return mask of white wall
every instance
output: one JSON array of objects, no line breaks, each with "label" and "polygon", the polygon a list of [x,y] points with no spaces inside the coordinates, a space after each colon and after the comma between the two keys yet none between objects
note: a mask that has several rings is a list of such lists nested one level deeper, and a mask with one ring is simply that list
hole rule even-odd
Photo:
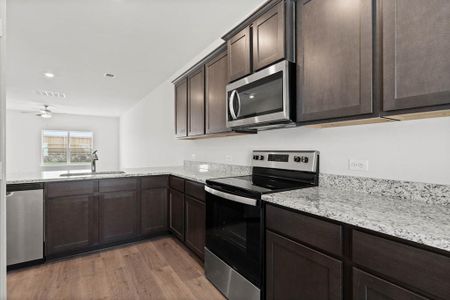
[{"label": "white wall", "polygon": [[[301,127],[260,132],[256,135],[216,138],[202,140],[178,141],[174,138],[174,97],[172,84],[168,81],[162,84],[133,108],[121,116],[121,162],[123,167],[157,166],[181,164],[184,159],[248,165],[250,161],[250,151],[257,149],[315,149],[321,151],[321,172],[326,173],[425,182],[431,183],[450,184],[450,117],[442,118],[322,129]],[[348,162],[349,158],[369,160],[369,172],[348,171]]]},{"label": "white wall", "polygon": [[[5,35],[3,31],[3,36],[0,37],[0,299],[6,299],[7,292],[6,285],[6,205],[5,196],[6,188],[4,177],[5,179],[5,123],[6,125],[5,116],[5,104],[6,100],[5,83]],[[0,23],[1,28],[5,29],[6,4],[6,0],[0,0]]]},{"label": "white wall", "polygon": [[99,117],[59,114],[55,114],[51,119],[45,119],[37,117],[33,114],[23,113],[19,111],[7,110],[6,119],[6,155],[7,173],[28,172],[37,172],[41,171],[41,131],[45,129],[85,131],[94,131],[94,148],[98,150],[99,160],[97,164],[99,170],[114,170],[119,168],[119,118],[107,117]]}]

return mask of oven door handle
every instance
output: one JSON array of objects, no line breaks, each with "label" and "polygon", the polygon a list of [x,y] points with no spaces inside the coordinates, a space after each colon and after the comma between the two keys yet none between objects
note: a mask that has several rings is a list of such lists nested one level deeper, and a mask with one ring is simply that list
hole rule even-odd
[{"label": "oven door handle", "polygon": [[257,199],[250,198],[236,195],[227,193],[220,191],[217,190],[207,186],[205,186],[205,191],[216,196],[229,200],[240,203],[252,206],[257,206]]}]

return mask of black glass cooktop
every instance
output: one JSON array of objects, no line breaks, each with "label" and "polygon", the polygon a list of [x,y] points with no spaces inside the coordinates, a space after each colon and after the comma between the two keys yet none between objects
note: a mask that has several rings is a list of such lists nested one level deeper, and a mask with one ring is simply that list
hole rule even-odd
[{"label": "black glass cooktop", "polygon": [[248,175],[250,176],[243,176],[223,178],[207,180],[207,184],[210,185],[219,186],[227,190],[230,190],[236,193],[237,192],[242,191],[258,195],[289,190],[302,188],[314,186],[312,184],[291,180],[272,177],[264,176],[252,175],[254,176]]}]

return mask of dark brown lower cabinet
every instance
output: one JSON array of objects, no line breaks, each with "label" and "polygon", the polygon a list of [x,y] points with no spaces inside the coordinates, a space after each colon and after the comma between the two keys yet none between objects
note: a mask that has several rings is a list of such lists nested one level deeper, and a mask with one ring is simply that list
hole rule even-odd
[{"label": "dark brown lower cabinet", "polygon": [[405,289],[394,284],[384,280],[371,275],[355,268],[353,270],[353,299],[356,300],[423,300],[428,299],[423,297]]},{"label": "dark brown lower cabinet", "polygon": [[267,299],[291,299],[314,300],[333,300],[342,299],[342,283],[343,279],[342,262],[275,233],[266,230],[266,287]]},{"label": "dark brown lower cabinet", "polygon": [[169,207],[170,211],[169,216],[170,216],[169,225],[170,230],[181,240],[184,241],[184,206],[185,202],[184,198],[184,194],[175,190],[170,189],[169,201]]},{"label": "dark brown lower cabinet", "polygon": [[198,255],[202,258],[204,258],[205,236],[205,216],[206,210],[205,203],[189,196],[185,196],[185,218],[186,226],[185,239],[186,245]]},{"label": "dark brown lower cabinet", "polygon": [[46,199],[45,208],[46,255],[49,256],[62,253],[81,250],[90,246],[96,243],[98,235],[97,219],[96,214],[96,198],[88,194],[83,196],[71,196]]},{"label": "dark brown lower cabinet", "polygon": [[130,239],[137,236],[137,228],[138,202],[137,193],[134,191],[126,191],[122,192],[102,193],[99,197],[99,233],[100,243],[108,243],[121,241]]},{"label": "dark brown lower cabinet", "polygon": [[168,203],[167,198],[168,193],[167,188],[155,188],[153,189],[143,190],[141,193],[141,234],[144,235],[158,233],[162,232],[166,232],[168,228],[167,220],[168,208]]}]

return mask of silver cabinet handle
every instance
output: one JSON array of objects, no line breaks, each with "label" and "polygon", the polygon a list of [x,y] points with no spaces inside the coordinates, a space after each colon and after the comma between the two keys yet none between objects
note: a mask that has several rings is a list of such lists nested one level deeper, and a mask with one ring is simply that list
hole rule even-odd
[{"label": "silver cabinet handle", "polygon": [[[230,113],[233,119],[237,119],[239,115],[240,111],[240,107],[241,103],[239,93],[238,94],[237,90],[233,90],[230,96],[229,101],[229,107]],[[236,113],[233,106],[235,96],[237,98],[238,104],[238,112]]]},{"label": "silver cabinet handle", "polygon": [[16,193],[12,192],[7,192],[6,195],[6,197],[10,197],[14,195]]},{"label": "silver cabinet handle", "polygon": [[229,200],[240,203],[252,206],[257,206],[257,199],[250,198],[236,195],[227,193],[205,186],[205,191],[216,196]]}]

